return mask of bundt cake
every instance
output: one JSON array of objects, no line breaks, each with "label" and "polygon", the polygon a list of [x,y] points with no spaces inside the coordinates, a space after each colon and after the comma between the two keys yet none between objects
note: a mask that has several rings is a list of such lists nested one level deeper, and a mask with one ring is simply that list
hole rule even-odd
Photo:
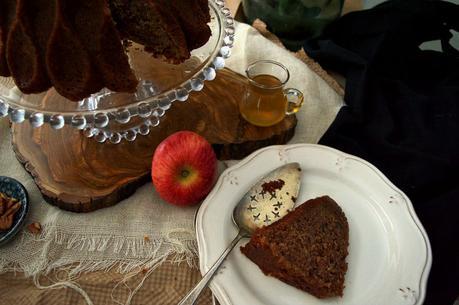
[{"label": "bundt cake", "polygon": [[209,27],[203,27],[202,24],[204,22],[206,23],[211,20],[209,15],[207,15],[209,11],[206,3],[206,14],[200,9],[195,10],[192,8],[196,5],[192,1],[186,0],[176,0],[174,1],[169,1],[182,29],[183,29],[188,49],[191,50],[199,47],[205,44],[208,40],[211,33]]},{"label": "bundt cake", "polygon": [[110,2],[114,18],[118,29],[125,38],[136,42],[145,46],[147,50],[156,56],[163,56],[171,62],[180,62],[189,57],[189,53],[184,32],[181,27],[169,4],[169,0],[160,0],[148,1],[136,0],[132,1],[128,0],[111,0]]},{"label": "bundt cake", "polygon": [[284,282],[307,292],[319,298],[342,296],[344,287],[344,279],[347,268],[346,258],[348,254],[349,230],[346,217],[336,202],[328,196],[324,196],[307,201],[278,221],[268,226],[257,230],[253,235],[249,243],[241,248],[242,253],[255,263],[266,274],[277,278]]},{"label": "bundt cake", "polygon": [[6,60],[6,50],[8,34],[10,31],[11,26],[14,20],[16,9],[16,0],[2,0],[0,3],[0,76],[11,76]]},{"label": "bundt cake", "polygon": [[[46,57],[47,72],[57,92],[71,100],[78,101],[91,94],[100,90],[103,86],[100,76],[96,72],[96,67],[87,49],[85,49],[82,41],[78,38],[70,16],[65,15],[67,12],[66,7],[71,0],[48,0],[55,3],[56,12],[51,33],[48,41]],[[10,62],[10,58],[14,58],[14,47],[10,44],[11,36],[8,41],[8,63]],[[34,0],[19,0],[18,3],[22,1],[36,1]],[[35,91],[40,93],[40,90]],[[12,74],[15,79],[17,78]]]},{"label": "bundt cake", "polygon": [[0,0],[0,76],[12,76],[18,88],[26,94],[39,93],[53,87],[63,96],[74,101],[78,101],[105,87],[113,91],[122,92],[134,92],[139,82],[130,67],[128,59],[121,40],[127,39],[143,45],[147,51],[172,63],[180,63],[190,57],[190,51],[203,45],[207,42],[211,34],[209,26],[210,17],[207,0],[93,0],[89,1],[67,0]]}]

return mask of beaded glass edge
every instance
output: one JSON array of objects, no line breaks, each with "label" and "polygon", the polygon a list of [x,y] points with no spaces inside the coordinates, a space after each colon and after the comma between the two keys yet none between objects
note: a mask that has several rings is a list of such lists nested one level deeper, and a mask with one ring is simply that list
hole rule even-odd
[{"label": "beaded glass edge", "polygon": [[[153,89],[150,81],[141,81],[140,88],[136,94],[138,102],[128,106],[118,108],[114,111],[96,111],[91,115],[76,114],[63,116],[63,114],[47,112],[28,112],[24,109],[12,106],[7,101],[0,97],[0,118],[9,116],[11,123],[21,123],[28,119],[32,127],[38,128],[47,123],[54,129],[62,129],[66,124],[82,132],[87,138],[94,138],[98,143],[103,143],[108,140],[114,144],[120,143],[123,139],[130,142],[135,141],[138,135],[148,135],[153,127],[159,126],[162,117],[175,101],[185,102],[192,91],[202,91],[205,81],[215,80],[217,71],[224,68],[226,59],[231,56],[231,50],[234,44],[234,37],[235,33],[234,22],[229,9],[225,5],[224,0],[213,0],[221,19],[223,35],[216,47],[219,51],[216,57],[208,62],[203,69],[194,76],[177,87],[157,96],[149,96]],[[121,124],[127,124],[135,115],[145,119],[141,125],[122,131],[103,130],[112,119]],[[84,100],[88,103],[98,103],[97,99],[104,98],[112,93],[104,90]]]}]

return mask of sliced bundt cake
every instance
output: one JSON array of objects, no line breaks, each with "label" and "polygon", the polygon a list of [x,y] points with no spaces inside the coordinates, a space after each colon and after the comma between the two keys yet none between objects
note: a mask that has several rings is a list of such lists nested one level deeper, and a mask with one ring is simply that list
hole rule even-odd
[{"label": "sliced bundt cake", "polygon": [[[188,50],[192,50],[200,47],[207,42],[211,34],[210,28],[206,25],[208,18],[207,16],[199,5],[201,3],[188,0],[176,0],[168,2],[172,8],[183,31],[186,39]],[[208,6],[206,8],[207,15],[209,11]]]},{"label": "sliced bundt cake", "polygon": [[179,63],[190,57],[190,51],[203,45],[209,39],[211,32],[207,24],[210,18],[207,0],[95,0],[89,1],[67,0],[0,0],[0,76],[12,76],[18,88],[25,93],[38,93],[46,90],[52,86],[63,96],[71,100],[78,101],[105,87],[113,91],[134,92],[139,82],[129,65],[129,61],[120,39],[128,39],[143,45],[147,51],[170,62]]},{"label": "sliced bundt cake", "polygon": [[2,0],[0,3],[0,76],[4,76],[7,77],[11,75],[9,69],[6,59],[7,40],[10,29],[13,22],[15,18],[16,6],[16,0]]},{"label": "sliced bundt cake", "polygon": [[128,58],[124,51],[119,34],[115,27],[108,4],[106,0],[76,1],[69,1],[65,1],[66,7],[64,8],[67,19],[71,22],[77,36],[90,56],[91,60],[102,80],[104,86],[112,91],[131,92],[135,91],[138,82],[134,74],[129,65]]},{"label": "sliced bundt cake", "polygon": [[47,47],[47,42],[51,33],[55,12],[55,0],[18,0],[16,6],[16,17],[11,27],[7,42],[7,61],[10,72],[20,90],[25,93],[36,93],[44,91],[50,88],[51,84],[48,76],[45,62],[45,58]]},{"label": "sliced bundt cake", "polygon": [[169,4],[169,0],[156,0],[152,1],[138,0],[111,0],[110,2],[113,15],[118,29],[122,34],[126,38],[134,41],[145,46],[145,49],[156,56],[163,56],[170,61],[175,62],[181,62],[189,57],[189,52],[186,40],[185,35],[174,13]]},{"label": "sliced bundt cake", "polygon": [[65,9],[67,2],[73,0],[54,0],[56,3],[56,14],[52,32],[48,44],[46,59],[48,74],[57,92],[70,100],[77,101],[82,99],[100,90],[103,86],[101,79],[92,63],[90,56],[75,32],[70,21],[65,14]]},{"label": "sliced bundt cake", "polygon": [[197,0],[198,5],[205,18],[204,21],[207,23],[211,21],[211,17],[209,9],[209,5],[208,0]]}]

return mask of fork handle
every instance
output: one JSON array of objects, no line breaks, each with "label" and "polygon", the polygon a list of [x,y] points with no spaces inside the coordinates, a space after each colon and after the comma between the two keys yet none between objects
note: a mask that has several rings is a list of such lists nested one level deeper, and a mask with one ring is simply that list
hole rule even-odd
[{"label": "fork handle", "polygon": [[225,250],[215,263],[212,266],[197,285],[182,299],[178,305],[193,305],[196,301],[202,292],[208,285],[215,273],[219,268],[222,263],[235,246],[244,236],[240,231],[231,243]]}]

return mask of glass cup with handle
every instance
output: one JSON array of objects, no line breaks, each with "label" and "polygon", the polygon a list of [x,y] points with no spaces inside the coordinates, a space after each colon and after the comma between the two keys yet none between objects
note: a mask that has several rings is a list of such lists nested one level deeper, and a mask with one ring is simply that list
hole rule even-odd
[{"label": "glass cup with handle", "polygon": [[298,112],[303,103],[304,99],[302,92],[293,88],[284,88],[290,77],[288,69],[283,65],[277,62],[270,60],[261,60],[250,64],[246,70],[246,74],[248,78],[248,84],[245,96],[239,104],[239,109],[242,116],[245,120],[254,125],[262,127],[266,127],[274,125],[282,121],[286,115],[291,115]]}]

